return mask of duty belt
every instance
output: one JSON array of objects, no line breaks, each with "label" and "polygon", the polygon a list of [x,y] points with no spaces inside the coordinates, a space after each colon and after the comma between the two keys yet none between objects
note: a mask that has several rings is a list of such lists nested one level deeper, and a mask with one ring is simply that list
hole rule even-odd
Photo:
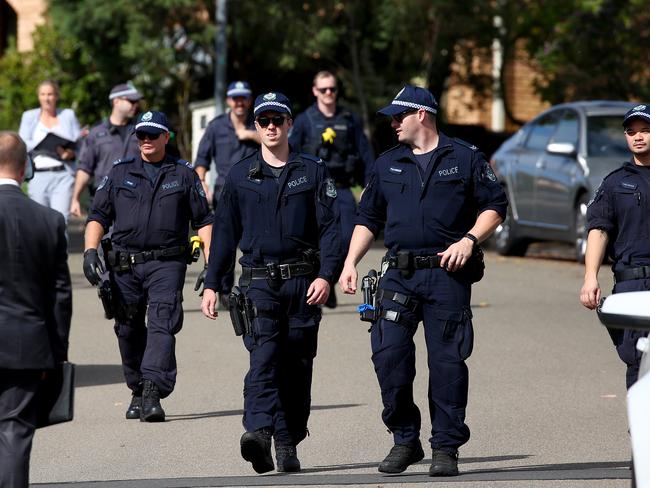
[{"label": "duty belt", "polygon": [[268,279],[275,280],[287,280],[294,277],[311,275],[314,271],[314,267],[311,263],[303,262],[298,263],[282,264],[277,264],[273,263],[269,264],[265,267],[242,267],[242,279],[245,280]]},{"label": "duty belt", "polygon": [[158,260],[162,258],[167,258],[176,257],[184,255],[186,248],[185,246],[176,246],[167,248],[131,253],[124,251],[110,251],[108,255],[108,261],[111,266],[116,268],[119,270],[127,270],[131,265],[142,264],[149,261]]},{"label": "duty belt", "polygon": [[397,255],[389,255],[385,256],[384,261],[388,264],[388,268],[395,268],[401,270],[428,269],[440,267],[441,257],[436,255],[411,255],[409,252]]},{"label": "duty belt", "polygon": [[639,267],[629,268],[614,272],[616,282],[628,281],[629,280],[641,279],[650,278],[650,266],[641,266]]}]

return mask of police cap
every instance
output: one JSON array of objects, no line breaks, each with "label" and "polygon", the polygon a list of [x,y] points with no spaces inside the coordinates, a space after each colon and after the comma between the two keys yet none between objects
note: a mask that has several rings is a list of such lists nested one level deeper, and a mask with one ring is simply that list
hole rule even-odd
[{"label": "police cap", "polygon": [[630,119],[635,118],[639,118],[643,119],[648,122],[650,122],[650,105],[646,104],[641,104],[634,107],[625,114],[623,122],[623,126],[626,127]]},{"label": "police cap", "polygon": [[157,134],[170,131],[166,115],[162,112],[154,111],[147,111],[147,112],[140,114],[135,125],[135,130],[139,132],[145,132],[151,134]]},{"label": "police cap", "polygon": [[285,95],[279,92],[270,92],[257,96],[254,103],[254,116],[257,117],[264,112],[271,111],[281,113],[285,113],[292,117],[291,102]]},{"label": "police cap", "polygon": [[430,113],[437,114],[438,104],[432,93],[425,89],[408,84],[406,84],[397,94],[389,105],[377,111],[379,114],[391,116],[407,111],[423,109]]},{"label": "police cap", "polygon": [[245,81],[235,81],[230,83],[227,89],[226,95],[231,98],[238,97],[247,97],[245,98],[251,97],[252,93],[249,83]]},{"label": "police cap", "polygon": [[110,92],[109,97],[109,101],[118,98],[124,98],[133,102],[138,101],[143,98],[136,88],[130,83],[125,83],[123,84],[119,84],[113,87]]}]

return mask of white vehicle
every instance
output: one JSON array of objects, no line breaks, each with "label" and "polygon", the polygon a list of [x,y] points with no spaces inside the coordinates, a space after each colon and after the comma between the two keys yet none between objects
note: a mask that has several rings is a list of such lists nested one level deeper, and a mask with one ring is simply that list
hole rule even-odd
[{"label": "white vehicle", "polygon": [[[632,487],[643,488],[650,488],[650,373],[650,338],[640,338],[637,343],[637,349],[643,352],[640,368],[638,381],[629,389],[627,395],[628,419],[631,437],[634,466]],[[597,312],[601,323],[610,328],[619,328],[650,331],[650,291],[639,291],[614,294],[602,300]]]}]

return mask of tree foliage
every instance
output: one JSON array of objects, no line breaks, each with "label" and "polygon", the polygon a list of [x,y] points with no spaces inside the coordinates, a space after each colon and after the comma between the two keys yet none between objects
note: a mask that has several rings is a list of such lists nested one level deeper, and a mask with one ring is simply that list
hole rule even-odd
[{"label": "tree foliage", "polygon": [[[500,39],[507,60],[519,55],[518,46],[525,46],[529,62],[538,69],[537,88],[544,99],[554,103],[574,99],[597,98],[637,99],[650,97],[650,81],[646,71],[650,13],[639,0],[549,0],[545,2],[523,0],[293,0],[271,2],[228,1],[228,79],[249,79],[256,93],[278,89],[290,96],[298,112],[312,103],[311,82],[315,72],[328,68],[340,78],[342,102],[359,112],[372,128],[376,108],[388,102],[405,82],[415,82],[429,88],[439,100],[452,82],[470,85],[477,94],[473,108],[480,107],[481,95],[492,87],[491,71],[476,59],[490,60],[493,39]],[[35,87],[42,78],[55,78],[62,84],[61,104],[74,107],[83,123],[92,124],[109,111],[107,95],[112,85],[131,79],[144,94],[149,107],[166,111],[178,128],[180,150],[189,154],[189,102],[213,96],[214,36],[214,0],[141,0],[136,4],[129,0],[50,0],[49,23],[35,32],[35,51],[25,54],[10,48],[0,62],[0,127],[16,127],[22,110],[36,105]],[[461,74],[450,77],[454,66],[462,66]],[[497,15],[503,25],[494,22]]]}]

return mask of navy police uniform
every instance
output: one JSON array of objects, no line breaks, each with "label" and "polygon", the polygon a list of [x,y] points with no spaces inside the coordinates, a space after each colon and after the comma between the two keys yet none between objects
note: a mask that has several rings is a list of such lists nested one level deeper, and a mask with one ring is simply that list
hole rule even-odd
[{"label": "navy police uniform", "polygon": [[[357,184],[364,185],[370,172],[374,158],[373,152],[368,140],[363,131],[363,124],[358,116],[345,108],[337,107],[335,114],[331,117],[325,116],[318,108],[317,104],[313,104],[304,112],[296,117],[295,122],[291,130],[289,142],[293,150],[314,155],[320,158],[325,162],[338,190],[337,202],[340,210],[343,252],[347,252],[354,227],[357,205],[350,188]],[[331,143],[323,141],[323,133],[329,129],[333,130],[336,135]]]},{"label": "navy police uniform", "polygon": [[[114,252],[108,259],[113,269],[111,276],[124,312],[116,317],[115,330],[118,340],[126,382],[131,390],[137,393],[143,380],[150,380],[158,386],[161,399],[173,392],[176,377],[175,336],[183,325],[182,292],[186,269],[186,251],[190,222],[194,230],[211,224],[213,219],[199,179],[189,162],[166,155],[156,175],[147,171],[146,164],[139,156],[116,161],[112,169],[98,187],[88,219],[100,223],[106,232],[113,225],[112,240]],[[119,264],[126,264],[125,269],[116,269]],[[148,321],[145,328],[145,313]]]},{"label": "navy police uniform", "polygon": [[[226,178],[224,190],[216,214],[210,258],[205,287],[221,293],[227,290],[224,279],[233,268],[237,245],[241,250],[242,277],[239,285],[252,304],[254,318],[250,335],[244,335],[244,344],[250,354],[250,367],[244,383],[244,427],[250,432],[266,429],[273,433],[276,444],[297,445],[307,434],[313,361],[317,347],[317,336],[321,315],[320,307],[306,304],[306,294],[311,282],[318,276],[333,284],[340,264],[340,238],[338,209],[335,204],[336,190],[324,164],[312,156],[292,152],[280,176],[275,176],[258,151],[234,165]],[[287,97],[277,93],[264,95],[273,100],[258,110],[257,99],[255,112],[276,111],[291,112],[275,106]],[[314,258],[319,249],[320,259]]]},{"label": "navy police uniform", "polygon": [[[452,274],[436,264],[436,254],[462,238],[474,224],[478,214],[491,208],[504,218],[507,206],[506,196],[484,157],[473,145],[439,134],[439,142],[425,170],[421,170],[412,151],[407,145],[401,144],[385,152],[377,159],[360,203],[357,224],[367,227],[376,237],[385,227],[385,245],[389,249],[383,267],[384,273],[378,284],[381,311],[380,318],[371,328],[372,358],[381,389],[384,408],[381,418],[393,434],[395,444],[410,444],[419,441],[421,422],[420,412],[413,399],[413,383],[415,376],[415,347],[413,339],[418,323],[422,320],[428,353],[429,381],[428,397],[432,428],[430,442],[433,449],[455,454],[458,448],[469,439],[470,433],[465,421],[468,387],[468,371],[465,361],[471,354],[473,345],[472,313],[470,307],[471,283],[477,279],[469,271],[469,264]],[[410,89],[401,91],[393,102],[399,110],[423,108],[434,113],[437,106],[434,99],[429,105],[416,107],[409,99]],[[406,267],[394,267],[405,256]]]},{"label": "navy police uniform", "polygon": [[[594,198],[588,205],[587,216],[587,230],[598,229],[605,231],[609,237],[607,253],[613,263],[612,268],[615,278],[613,293],[650,290],[650,168],[636,165],[632,162],[628,162],[605,177]],[[648,335],[642,331],[609,329],[620,358],[627,366],[626,383],[628,388],[637,381],[642,353],[636,349],[636,343],[639,338]]]}]

